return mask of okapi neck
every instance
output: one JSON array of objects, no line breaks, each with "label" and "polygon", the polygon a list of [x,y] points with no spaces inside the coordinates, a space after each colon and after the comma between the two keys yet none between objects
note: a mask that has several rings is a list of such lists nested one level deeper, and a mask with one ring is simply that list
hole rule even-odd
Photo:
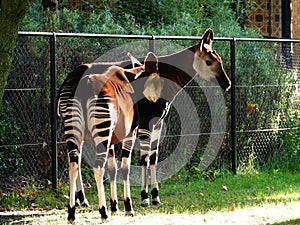
[{"label": "okapi neck", "polygon": [[177,53],[165,56],[159,57],[158,62],[159,60],[159,66],[158,66],[161,77],[167,78],[168,79],[174,82],[179,86],[182,88],[188,84],[191,80],[193,80],[196,75],[196,71],[193,68],[193,63],[195,52],[196,45],[191,47],[183,50]]}]

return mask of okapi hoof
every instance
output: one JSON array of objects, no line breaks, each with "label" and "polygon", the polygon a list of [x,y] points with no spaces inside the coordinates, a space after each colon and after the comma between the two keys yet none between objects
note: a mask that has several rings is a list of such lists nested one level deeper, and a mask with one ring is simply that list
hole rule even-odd
[{"label": "okapi hoof", "polygon": [[141,203],[141,206],[144,207],[149,207],[150,206],[149,199],[148,197],[147,199],[143,199]]},{"label": "okapi hoof", "polygon": [[89,207],[89,205],[88,201],[85,197],[82,191],[79,191],[75,193],[75,202],[76,200],[75,206],[78,207],[80,206],[85,207]]},{"label": "okapi hoof", "polygon": [[144,190],[141,192],[141,200],[142,198],[141,206],[145,207],[149,207],[150,204],[149,201],[148,193]]},{"label": "okapi hoof", "polygon": [[134,217],[134,211],[132,210],[130,211],[125,211],[125,216]]},{"label": "okapi hoof", "polygon": [[118,210],[116,211],[111,211],[111,216],[116,216],[120,215],[120,211]]},{"label": "okapi hoof", "polygon": [[89,207],[90,206],[88,200],[86,199],[84,199],[84,201],[80,203],[80,206],[85,207]]},{"label": "okapi hoof", "polygon": [[157,199],[152,200],[152,205],[156,206],[160,206],[164,204],[160,201],[159,197],[155,198]]},{"label": "okapi hoof", "polygon": [[67,219],[69,223],[73,223],[75,219],[75,207],[74,205],[71,209],[70,205],[68,205],[68,215]]},{"label": "okapi hoof", "polygon": [[111,214],[112,216],[117,215],[119,215],[119,212],[118,203],[115,199],[114,202],[111,198],[110,200],[111,210]]},{"label": "okapi hoof", "polygon": [[134,216],[134,209],[133,211],[131,201],[128,197],[125,201],[124,199],[125,212],[125,216]]},{"label": "okapi hoof", "polygon": [[158,195],[158,190],[159,189],[155,188],[151,191],[152,199],[152,204],[155,206],[161,206],[162,204]]},{"label": "okapi hoof", "polygon": [[99,207],[99,214],[100,212],[102,222],[106,221],[108,218],[108,214],[106,209],[103,205],[101,209]]}]

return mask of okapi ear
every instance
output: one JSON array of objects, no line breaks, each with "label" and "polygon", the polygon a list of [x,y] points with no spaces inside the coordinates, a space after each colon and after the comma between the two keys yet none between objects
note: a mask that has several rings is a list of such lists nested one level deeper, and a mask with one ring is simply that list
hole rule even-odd
[{"label": "okapi ear", "polygon": [[133,56],[132,56],[130,52],[128,52],[127,55],[130,59],[132,63],[132,67],[135,68],[136,65],[141,66],[142,66],[142,64],[138,59]]},{"label": "okapi ear", "polygon": [[145,68],[145,72],[152,73],[154,73],[158,71],[158,61],[157,57],[154,53],[150,52],[149,52],[146,57],[145,60],[145,64],[144,62]]},{"label": "okapi ear", "polygon": [[212,49],[212,42],[214,37],[214,33],[212,29],[210,28],[208,28],[205,32],[202,38],[200,46],[200,50],[203,51],[211,51]]},{"label": "okapi ear", "polygon": [[145,71],[144,66],[145,65],[141,65],[141,66],[130,69],[124,69],[125,76],[127,77],[130,82],[131,82],[135,79],[139,77],[142,72]]}]

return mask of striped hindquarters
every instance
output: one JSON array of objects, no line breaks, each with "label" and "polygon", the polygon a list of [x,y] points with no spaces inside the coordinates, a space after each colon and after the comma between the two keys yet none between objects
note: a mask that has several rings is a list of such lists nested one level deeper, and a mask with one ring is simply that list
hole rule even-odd
[{"label": "striped hindquarters", "polygon": [[68,148],[68,153],[70,158],[70,162],[77,161],[81,143],[82,143],[84,137],[85,125],[84,114],[82,104],[80,99],[75,97],[71,97],[72,95],[72,88],[66,86],[65,88],[61,90],[59,101],[59,105],[61,114],[64,122],[64,131],[67,144]]},{"label": "striped hindquarters", "polygon": [[113,99],[110,97],[98,95],[100,96],[95,95],[87,100],[86,104],[87,112],[87,128],[91,135],[92,139],[94,142],[96,147],[96,151],[95,166],[103,165],[107,156],[107,152],[106,149],[110,146],[110,142],[114,128],[114,123],[115,125],[114,119],[116,116],[113,109],[114,105],[110,103]]}]

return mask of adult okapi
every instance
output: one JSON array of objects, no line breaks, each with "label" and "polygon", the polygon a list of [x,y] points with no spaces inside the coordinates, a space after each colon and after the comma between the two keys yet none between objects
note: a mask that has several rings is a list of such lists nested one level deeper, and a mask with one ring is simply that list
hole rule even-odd
[{"label": "adult okapi", "polygon": [[82,146],[84,141],[88,142],[94,145],[96,149],[94,167],[94,173],[98,191],[99,210],[102,221],[108,218],[103,181],[104,169],[107,159],[108,161],[108,169],[111,181],[111,211],[114,213],[118,212],[118,204],[116,186],[116,173],[117,171],[115,158],[114,145],[121,141],[131,132],[130,139],[124,141],[124,145],[122,151],[122,163],[121,167],[124,181],[124,199],[125,211],[127,215],[134,215],[130,193],[129,177],[131,153],[132,148],[135,138],[139,121],[138,113],[135,107],[133,98],[134,90],[131,84],[141,73],[145,76],[157,75],[157,58],[153,53],[149,53],[144,61],[146,65],[131,69],[125,69],[119,66],[114,66],[108,63],[94,63],[81,65],[69,74],[63,83],[58,93],[58,107],[64,123],[64,130],[68,151],[70,193],[70,197],[68,209],[68,221],[72,223],[75,219],[75,206],[76,198],[79,198],[81,204],[88,205],[88,201],[85,199],[80,167],[81,166]]},{"label": "adult okapi", "polygon": [[[230,89],[231,83],[222,66],[222,60],[216,51],[212,50],[212,43],[214,34],[212,29],[207,29],[204,34],[201,41],[196,45],[192,46],[174,54],[158,57],[158,66],[160,76],[155,77],[151,76],[148,78],[150,90],[146,87],[143,93],[145,97],[136,103],[140,116],[140,121],[138,135],[140,142],[140,158],[142,170],[142,183],[141,198],[143,207],[149,205],[147,177],[147,170],[150,164],[151,182],[151,186],[152,204],[157,205],[161,204],[158,193],[158,184],[156,176],[156,169],[158,158],[158,150],[163,120],[167,114],[170,105],[178,93],[198,74],[204,79],[208,81],[212,81],[219,84],[219,86],[227,91]],[[139,61],[131,57],[133,63]],[[138,89],[136,92],[140,92]]]},{"label": "adult okapi", "polygon": [[[149,205],[148,190],[148,186],[146,176],[148,166],[150,165],[152,203],[156,205],[161,203],[158,194],[158,185],[156,177],[156,170],[159,142],[163,120],[167,114],[170,105],[178,93],[198,74],[205,80],[216,82],[225,90],[229,90],[231,83],[223,68],[221,58],[216,51],[212,51],[212,43],[214,35],[212,29],[207,29],[199,43],[174,54],[158,57],[158,72],[142,73],[135,81],[143,78],[145,87],[143,88],[139,85],[135,86],[135,82],[131,83],[134,90],[134,95],[144,95],[142,99],[138,97],[139,101],[135,105],[135,109],[139,113],[140,119],[138,133],[141,145],[141,154],[140,158],[142,167],[142,192],[141,190],[142,205]],[[131,149],[133,148],[135,137],[134,132],[124,139],[122,149],[129,149],[130,151],[122,151],[122,166],[123,160],[130,164]],[[87,203],[85,198],[82,184],[81,175],[79,169],[76,184],[77,197],[82,205]],[[130,68],[128,60],[120,62],[98,64],[97,71],[103,71],[113,64],[123,68]],[[115,167],[114,155],[108,159],[108,167],[110,172],[110,176],[114,178],[116,173],[109,169]],[[115,213],[117,205],[111,199],[111,211]],[[127,210],[125,203],[126,213],[133,215],[132,207]],[[72,81],[72,76],[76,77],[78,73],[71,73],[69,76]],[[73,79],[78,82],[78,77]],[[157,65],[151,65],[157,69]],[[150,120],[152,124],[150,128],[149,124]],[[157,120],[153,123],[153,118]],[[112,197],[114,195],[112,190]]]}]

